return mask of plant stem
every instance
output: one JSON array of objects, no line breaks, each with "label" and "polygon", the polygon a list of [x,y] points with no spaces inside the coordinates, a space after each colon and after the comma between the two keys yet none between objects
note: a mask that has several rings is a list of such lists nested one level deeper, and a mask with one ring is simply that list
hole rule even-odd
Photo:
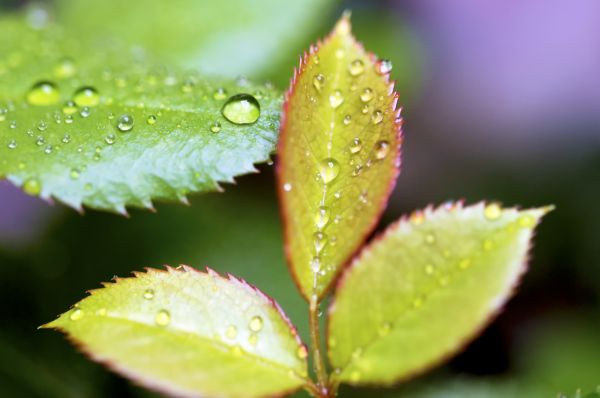
[{"label": "plant stem", "polygon": [[319,312],[319,302],[317,296],[313,295],[310,300],[309,313],[310,334],[311,342],[311,346],[313,357],[313,362],[314,370],[317,376],[320,398],[325,398],[329,397],[328,386],[328,377],[321,349],[320,339]]}]

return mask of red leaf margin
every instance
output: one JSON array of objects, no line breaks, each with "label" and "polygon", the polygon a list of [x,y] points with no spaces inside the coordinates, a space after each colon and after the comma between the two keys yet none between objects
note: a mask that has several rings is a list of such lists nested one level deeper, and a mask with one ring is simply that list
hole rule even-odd
[{"label": "red leaf margin", "polygon": [[[285,92],[280,127],[280,134],[277,149],[278,155],[276,165],[277,194],[280,207],[280,216],[282,221],[284,233],[284,250],[288,266],[294,282],[301,295],[308,301],[310,301],[303,290],[292,264],[291,250],[289,245],[290,237],[294,232],[290,230],[287,220],[288,209],[285,204],[284,197],[286,193],[283,189],[284,182],[282,176],[284,166],[279,155],[283,153],[286,143],[288,118],[287,117],[291,102],[296,93],[296,87],[300,77],[304,73],[309,62],[318,52],[322,46],[329,43],[339,28],[340,24],[347,24],[350,37],[359,51],[365,52],[370,61],[376,66],[380,61],[374,53],[366,51],[363,44],[354,37],[351,32],[350,13],[345,11],[341,18],[336,24],[333,30],[325,38],[317,40],[316,44],[311,44],[308,51],[304,52],[300,58],[298,67],[294,68],[293,75],[290,81],[290,88]],[[318,298],[322,300],[331,290],[342,273],[349,265],[354,257],[359,253],[380,220],[395,186],[401,170],[401,149],[403,141],[403,119],[401,115],[402,108],[397,108],[399,94],[394,90],[396,81],[391,81],[389,73],[382,75],[389,90],[388,95],[392,96],[391,109],[394,121],[397,145],[394,172],[388,186],[388,191],[380,199],[376,206],[378,211],[362,235],[362,244],[358,243],[355,250],[349,254],[347,259],[342,262],[331,281]]]}]

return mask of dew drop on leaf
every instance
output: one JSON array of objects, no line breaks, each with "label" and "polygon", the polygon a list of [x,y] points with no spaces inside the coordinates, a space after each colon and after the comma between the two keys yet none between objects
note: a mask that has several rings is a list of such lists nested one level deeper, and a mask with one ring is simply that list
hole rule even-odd
[{"label": "dew drop on leaf", "polygon": [[60,99],[60,93],[58,89],[54,83],[47,81],[40,81],[32,86],[28,92],[26,98],[28,103],[32,105],[39,106],[44,106],[53,105],[57,103]]},{"label": "dew drop on leaf", "polygon": [[368,102],[372,100],[373,98],[373,90],[370,88],[365,88],[361,94],[360,93],[360,98],[362,102]]},{"label": "dew drop on leaf", "polygon": [[222,100],[226,98],[227,98],[227,90],[221,87],[215,90],[213,94],[213,98],[216,100]]},{"label": "dew drop on leaf", "polygon": [[231,326],[228,326],[225,332],[225,336],[229,339],[233,340],[234,339],[237,337],[237,328],[233,325],[229,325]]},{"label": "dew drop on leaf", "polygon": [[337,90],[329,96],[329,102],[332,108],[336,109],[337,108],[344,102],[344,98],[343,95],[340,90]]},{"label": "dew drop on leaf", "polygon": [[292,189],[292,184],[290,183],[284,183],[283,186],[283,190],[286,192],[290,192]]},{"label": "dew drop on leaf", "polygon": [[356,59],[349,64],[349,71],[352,76],[357,76],[363,73],[364,69],[364,64],[362,60],[358,59]]},{"label": "dew drop on leaf", "polygon": [[347,126],[348,125],[350,124],[352,119],[351,115],[346,115],[343,120],[343,124]]},{"label": "dew drop on leaf", "polygon": [[17,148],[17,143],[15,139],[11,139],[8,144],[9,145],[7,145],[9,149],[13,149]]},{"label": "dew drop on leaf", "polygon": [[325,80],[326,80],[324,75],[319,73],[314,76],[312,81],[313,85],[317,91],[321,91],[325,84]]},{"label": "dew drop on leaf", "polygon": [[169,311],[165,310],[166,309],[162,309],[156,314],[155,319],[155,323],[159,326],[166,326],[170,323],[171,317]]},{"label": "dew drop on leaf", "polygon": [[373,124],[378,124],[382,122],[383,118],[383,112],[379,110],[375,110],[372,115],[371,118]]},{"label": "dew drop on leaf", "polygon": [[65,79],[73,76],[76,72],[75,63],[69,58],[62,58],[54,68],[54,74],[56,78],[61,79]]},{"label": "dew drop on leaf", "polygon": [[69,175],[72,180],[76,180],[79,179],[80,175],[80,171],[77,169],[71,169],[71,170]]},{"label": "dew drop on leaf", "polygon": [[73,321],[77,321],[83,318],[84,314],[83,310],[77,308],[70,314],[69,319]]},{"label": "dew drop on leaf", "polygon": [[152,300],[154,297],[155,293],[153,289],[149,288],[145,290],[143,294],[143,298],[147,300]]},{"label": "dew drop on leaf", "polygon": [[325,226],[326,226],[330,219],[329,210],[326,206],[321,206],[317,211],[316,215],[315,216],[315,224],[317,228],[321,229]]},{"label": "dew drop on leaf", "polygon": [[386,157],[389,152],[390,145],[388,141],[383,140],[377,142],[374,149],[375,151],[375,155],[376,159],[381,160],[382,160]]},{"label": "dew drop on leaf", "polygon": [[85,86],[80,88],[74,93],[73,100],[77,106],[82,107],[91,107],[95,106],[99,104],[100,98],[99,94],[95,88],[90,86]]},{"label": "dew drop on leaf", "polygon": [[90,116],[91,112],[90,108],[87,106],[85,106],[81,108],[80,112],[80,116],[84,118],[86,118]]},{"label": "dew drop on leaf", "polygon": [[156,124],[157,120],[157,117],[154,115],[149,115],[147,118],[147,124],[152,126],[152,125]]},{"label": "dew drop on leaf", "polygon": [[337,160],[330,158],[326,158],[321,161],[319,165],[319,173],[324,183],[327,184],[331,183],[338,175],[340,170],[340,166]]},{"label": "dew drop on leaf", "polygon": [[301,345],[297,350],[297,355],[299,359],[303,360],[307,358],[308,356],[308,352],[307,348],[303,345]]},{"label": "dew drop on leaf", "polygon": [[243,125],[244,124],[251,124],[256,122],[260,115],[260,104],[254,97],[248,94],[238,94],[229,98],[224,105],[221,111],[222,115],[229,121],[235,124]]},{"label": "dew drop on leaf", "polygon": [[116,137],[113,133],[109,134],[105,137],[105,141],[108,145],[112,145],[114,144],[116,140]]},{"label": "dew drop on leaf", "polygon": [[485,206],[484,210],[484,214],[485,218],[491,221],[493,221],[499,219],[502,213],[502,209],[498,203],[490,203]]},{"label": "dew drop on leaf", "polygon": [[382,75],[390,73],[393,67],[392,62],[389,60],[380,60],[376,65],[376,69],[378,73]]},{"label": "dew drop on leaf", "polygon": [[350,145],[350,151],[352,154],[356,154],[360,152],[362,148],[362,143],[360,139],[356,137],[356,138],[353,139]]},{"label": "dew drop on leaf", "polygon": [[132,116],[128,114],[123,114],[118,118],[117,125],[118,130],[122,132],[127,132],[133,129],[134,125],[134,120]]},{"label": "dew drop on leaf", "polygon": [[250,330],[256,332],[262,330],[263,326],[263,319],[259,316],[254,316],[250,321],[249,326]]},{"label": "dew drop on leaf", "polygon": [[212,123],[210,128],[211,132],[216,133],[220,132],[221,130],[221,123],[218,121],[216,121]]},{"label": "dew drop on leaf", "polygon": [[315,250],[317,254],[321,252],[325,246],[327,242],[327,235],[320,231],[317,231],[313,236],[313,238]]}]

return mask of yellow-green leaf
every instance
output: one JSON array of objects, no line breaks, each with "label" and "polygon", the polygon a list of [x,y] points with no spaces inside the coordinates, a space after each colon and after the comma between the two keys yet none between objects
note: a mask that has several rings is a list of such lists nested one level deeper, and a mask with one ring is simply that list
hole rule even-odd
[{"label": "yellow-green leaf", "polygon": [[373,55],[366,52],[351,34],[349,17],[344,16],[327,38],[305,54],[295,74],[285,102],[278,154],[278,186],[284,221],[286,251],[292,272],[304,296],[323,296],[339,271],[375,226],[386,203],[399,171],[400,127],[399,112],[396,108],[397,96],[389,80],[390,64],[386,61],[377,61]]},{"label": "yellow-green leaf", "polygon": [[422,212],[416,212],[408,219],[402,219],[364,249],[342,276],[330,312],[328,336],[329,354],[332,365],[337,369],[334,376],[337,382],[356,384],[389,384],[423,371],[453,354],[477,334],[502,307],[511,294],[525,269],[528,251],[535,226],[548,209],[544,208],[521,211],[512,208],[502,209],[498,204],[480,204],[464,208],[461,204],[449,204],[434,210],[429,208]]},{"label": "yellow-green leaf", "polygon": [[168,267],[166,271],[148,269],[146,273],[135,273],[135,277],[119,279],[95,291],[57,319],[42,327],[59,329],[93,359],[144,386],[178,396],[189,397],[260,397],[278,395],[295,390],[305,384],[307,375],[306,350],[293,327],[276,303],[257,289],[231,276],[225,278],[210,270],[205,274],[185,265],[175,269]]}]

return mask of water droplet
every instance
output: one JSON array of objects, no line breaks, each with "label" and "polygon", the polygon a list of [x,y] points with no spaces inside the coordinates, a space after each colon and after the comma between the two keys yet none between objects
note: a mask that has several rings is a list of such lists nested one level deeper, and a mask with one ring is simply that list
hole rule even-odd
[{"label": "water droplet", "polygon": [[80,171],[77,169],[72,169],[69,174],[71,179],[75,180],[79,179],[80,175]]},{"label": "water droplet", "polygon": [[211,132],[216,133],[220,132],[221,130],[221,123],[218,121],[216,121],[212,123],[210,128]]},{"label": "water droplet", "polygon": [[497,203],[489,203],[484,209],[484,214],[485,218],[491,221],[499,219],[502,214],[502,210],[499,204]]},{"label": "water droplet", "polygon": [[359,196],[359,199],[361,203],[366,204],[368,203],[368,193],[365,189]]},{"label": "water droplet", "polygon": [[385,59],[377,62],[376,67],[377,72],[382,75],[390,73],[393,67],[392,62],[389,60],[385,60]]},{"label": "water droplet", "polygon": [[321,206],[317,211],[315,218],[315,225],[320,229],[321,229],[328,224],[330,216],[328,208],[324,206]]},{"label": "water droplet", "polygon": [[128,114],[123,114],[118,118],[117,127],[121,132],[127,132],[131,130],[134,126],[134,120],[132,116]]},{"label": "water droplet", "polygon": [[248,338],[248,343],[253,346],[256,346],[258,342],[258,335],[254,333],[251,333]]},{"label": "water droplet", "polygon": [[346,115],[343,120],[343,124],[347,126],[348,125],[350,124],[352,119],[351,115]]},{"label": "water droplet", "polygon": [[112,145],[114,144],[116,140],[116,136],[114,134],[110,133],[105,137],[105,141],[108,145]]},{"label": "water droplet", "polygon": [[150,125],[155,125],[157,121],[157,117],[154,115],[149,115],[147,118],[147,124]]},{"label": "water droplet", "polygon": [[77,308],[70,314],[69,319],[72,321],[77,321],[83,318],[84,314],[83,310]]},{"label": "water droplet", "polygon": [[105,316],[107,315],[107,311],[106,308],[101,308],[99,309],[94,313],[98,316]]},{"label": "water droplet", "polygon": [[336,159],[330,158],[326,158],[320,162],[319,167],[319,172],[322,179],[325,184],[331,183],[338,175],[340,170],[340,166]]},{"label": "water droplet", "polygon": [[39,195],[41,191],[41,185],[38,179],[34,178],[30,178],[25,181],[23,185],[23,191],[30,195],[35,196]]},{"label": "water droplet", "polygon": [[367,114],[369,111],[369,107],[368,105],[364,105],[362,109],[361,108],[361,113],[363,114]]},{"label": "water droplet", "polygon": [[284,183],[283,186],[283,190],[286,192],[290,192],[292,189],[292,184],[290,183]]},{"label": "water droplet", "polygon": [[164,309],[162,309],[156,314],[155,319],[155,323],[159,326],[166,326],[170,323],[171,319],[170,312]]},{"label": "water droplet", "polygon": [[356,138],[353,139],[350,145],[350,151],[352,154],[356,154],[360,152],[362,148],[362,143],[360,139],[356,137]]},{"label": "water droplet", "polygon": [[329,96],[329,102],[332,108],[336,109],[337,108],[344,102],[344,98],[340,90],[337,90]]},{"label": "water droplet", "polygon": [[221,112],[227,120],[235,124],[251,124],[257,121],[260,115],[260,104],[254,97],[248,94],[238,94],[229,98],[224,105]]},{"label": "water droplet", "polygon": [[56,104],[60,99],[60,94],[55,84],[51,82],[47,81],[40,81],[32,86],[28,92],[26,98],[28,103],[32,105],[39,106],[46,106]]},{"label": "water droplet", "polygon": [[303,345],[301,345],[297,350],[297,357],[302,360],[306,359],[308,356],[308,352],[307,348]]},{"label": "water droplet", "polygon": [[354,177],[358,176],[362,173],[363,167],[361,164],[359,164],[355,166],[352,172],[352,176]]},{"label": "water droplet", "polygon": [[349,71],[352,76],[357,76],[363,73],[364,71],[364,64],[362,60],[358,59],[356,59],[349,64]]},{"label": "water droplet", "polygon": [[181,91],[184,93],[190,93],[192,90],[195,84],[192,80],[188,79],[182,84],[181,89]]},{"label": "water droplet", "polygon": [[59,62],[54,69],[54,75],[59,79],[63,79],[71,77],[76,73],[75,63],[69,58],[62,58]]},{"label": "water droplet", "polygon": [[263,327],[263,319],[259,316],[254,316],[250,321],[249,326],[250,330],[255,332],[259,332]]},{"label": "water droplet", "polygon": [[312,81],[313,85],[317,91],[321,91],[325,84],[325,82],[326,80],[324,75],[319,73],[314,76]]},{"label": "water droplet", "polygon": [[154,298],[155,294],[154,290],[150,288],[149,288],[145,290],[143,294],[143,298],[147,300],[151,300]]},{"label": "water droplet", "polygon": [[321,262],[319,257],[317,256],[316,256],[311,260],[310,264],[312,271],[315,273],[319,272],[321,269]]},{"label": "water droplet", "polygon": [[90,86],[85,86],[80,88],[74,93],[73,100],[77,106],[82,107],[92,107],[98,105],[100,101],[100,96],[96,89]]},{"label": "water droplet", "polygon": [[229,325],[225,332],[225,336],[229,339],[233,340],[234,339],[237,337],[237,328],[233,325]]},{"label": "water droplet", "polygon": [[8,144],[9,145],[7,145],[9,149],[13,149],[17,148],[17,143],[15,139],[11,139]]},{"label": "water droplet", "polygon": [[360,98],[362,102],[368,102],[372,100],[374,95],[373,90],[370,88],[365,88],[361,94],[360,93]]},{"label": "water droplet", "polygon": [[36,139],[36,144],[37,146],[41,146],[45,144],[45,140],[43,136],[38,136]]},{"label": "water droplet", "polygon": [[91,112],[90,108],[86,106],[84,106],[80,111],[79,113],[81,117],[86,118],[90,116]]},{"label": "water droplet", "polygon": [[371,120],[373,124],[380,124],[383,120],[383,112],[379,110],[376,110],[372,113]]},{"label": "water droplet", "polygon": [[216,89],[213,94],[213,98],[216,100],[222,100],[226,98],[227,98],[227,90],[224,88],[220,87]]},{"label": "water droplet", "polygon": [[375,145],[374,152],[375,150],[375,155],[376,159],[381,160],[382,160],[386,157],[389,152],[389,150],[390,146],[388,142],[384,140],[380,141],[378,141]]},{"label": "water droplet", "polygon": [[74,120],[72,116],[71,115],[67,115],[66,117],[65,115],[65,123],[68,124],[72,124]]},{"label": "water droplet", "polygon": [[44,153],[49,155],[50,154],[53,152],[53,146],[51,145],[47,145],[44,149]]},{"label": "water droplet", "polygon": [[313,234],[313,240],[315,248],[315,250],[317,254],[321,252],[324,248],[327,243],[327,235],[320,231],[319,231]]}]

